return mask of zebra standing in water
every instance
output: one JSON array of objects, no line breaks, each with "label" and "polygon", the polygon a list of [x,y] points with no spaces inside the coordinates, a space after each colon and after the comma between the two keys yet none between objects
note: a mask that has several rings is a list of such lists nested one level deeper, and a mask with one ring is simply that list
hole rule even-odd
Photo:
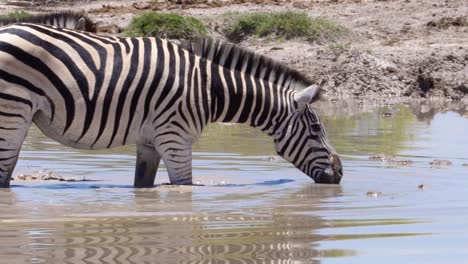
[{"label": "zebra standing in water", "polygon": [[189,43],[185,48],[158,38],[122,38],[105,36],[42,25],[28,24],[16,24],[0,28],[0,187],[8,187],[19,151],[32,121],[49,137],[67,146],[84,149],[99,149],[137,143],[137,159],[134,187],[152,187],[160,160],[164,161],[172,184],[192,184],[192,144],[198,139],[208,122],[226,122],[247,123],[273,136],[277,152],[318,183],[339,183],[342,176],[341,163],[333,148],[329,144],[320,121],[309,105],[319,91],[319,87],[310,84],[296,72],[263,57],[234,46],[208,41]]}]

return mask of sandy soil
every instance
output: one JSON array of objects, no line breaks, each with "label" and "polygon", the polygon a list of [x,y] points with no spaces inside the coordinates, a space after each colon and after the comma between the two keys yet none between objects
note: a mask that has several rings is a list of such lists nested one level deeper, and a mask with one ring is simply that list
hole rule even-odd
[{"label": "sandy soil", "polygon": [[0,13],[7,12],[14,8],[29,9],[33,11],[45,11],[61,9],[86,10],[91,18],[100,23],[104,31],[116,32],[127,25],[134,14],[150,10],[165,10],[194,16],[205,22],[215,36],[221,36],[219,15],[228,11],[269,11],[290,10],[303,11],[314,17],[324,17],[335,21],[350,29],[350,33],[336,42],[311,43],[301,40],[273,41],[266,39],[250,39],[240,44],[280,60],[304,73],[313,80],[327,79],[324,88],[328,98],[332,100],[354,97],[367,100],[390,102],[413,101],[417,99],[440,99],[460,101],[463,105],[468,105],[468,0],[332,0],[310,1],[266,0],[247,1],[243,0],[160,0],[158,1],[75,1],[70,5],[59,4],[14,7],[14,5],[1,5]]}]

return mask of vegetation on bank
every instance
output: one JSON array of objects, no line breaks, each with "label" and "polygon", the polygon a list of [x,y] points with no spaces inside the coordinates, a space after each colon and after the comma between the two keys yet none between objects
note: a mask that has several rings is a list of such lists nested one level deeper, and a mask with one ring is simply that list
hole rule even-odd
[{"label": "vegetation on bank", "polygon": [[10,19],[15,20],[20,19],[31,16],[31,14],[27,12],[23,11],[16,11],[1,15],[0,14],[0,19]]},{"label": "vegetation on bank", "polygon": [[[287,11],[285,12],[256,12],[244,14],[237,12],[229,12],[222,15],[221,18],[222,23],[221,30],[230,41],[236,42],[240,42],[252,36],[257,37],[267,37],[273,39],[282,39],[303,38],[311,42],[318,41],[333,41],[349,31],[346,28],[334,22],[324,18],[315,18],[309,17],[306,13]],[[135,16],[126,31],[126,36],[151,36],[164,37],[174,39],[186,39],[190,40],[206,36],[208,34],[208,30],[204,24],[199,20],[193,17],[180,15],[172,13],[152,12],[148,12]]]},{"label": "vegetation on bank", "polygon": [[262,37],[272,36],[270,37],[289,39],[299,37],[305,38],[309,41],[334,40],[347,32],[346,28],[330,20],[322,18],[311,18],[305,13],[288,11],[284,12],[259,12],[244,14],[236,12],[232,12],[224,14],[225,27],[224,31],[227,38],[232,41],[239,42],[251,36]]},{"label": "vegetation on bank", "polygon": [[172,13],[151,12],[147,12],[134,17],[126,31],[126,35],[134,37],[150,36],[174,39],[186,39],[188,40],[203,37],[207,35],[208,31],[204,24],[199,20],[193,17],[180,15]]}]

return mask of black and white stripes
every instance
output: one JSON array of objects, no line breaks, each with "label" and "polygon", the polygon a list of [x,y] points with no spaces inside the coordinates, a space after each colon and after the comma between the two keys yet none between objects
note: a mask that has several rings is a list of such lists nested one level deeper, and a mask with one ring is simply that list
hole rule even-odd
[{"label": "black and white stripes", "polygon": [[[86,149],[108,148],[128,144],[137,144],[137,162],[134,185],[138,187],[152,186],[159,162],[162,158],[167,167],[171,182],[175,184],[191,184],[191,146],[198,138],[208,122],[227,122],[246,123],[259,128],[275,138],[275,143],[280,154],[318,182],[338,182],[341,177],[341,166],[335,152],[329,145],[318,118],[307,105],[315,95],[318,88],[314,86],[306,87],[309,83],[298,74],[263,57],[233,46],[212,41],[193,42],[188,46],[180,46],[158,38],[122,38],[106,36],[36,24],[14,24],[0,29],[0,185],[7,187],[22,143],[32,121],[48,136],[68,146]],[[294,89],[307,88],[300,93]],[[201,49],[193,48],[202,43]]]},{"label": "black and white stripes", "polygon": [[0,26],[4,26],[10,24],[22,22],[23,23],[27,23],[42,24],[51,25],[59,27],[80,30],[90,32],[96,32],[96,24],[90,19],[82,12],[64,11],[56,12],[34,15],[25,15],[19,18],[0,18]]}]

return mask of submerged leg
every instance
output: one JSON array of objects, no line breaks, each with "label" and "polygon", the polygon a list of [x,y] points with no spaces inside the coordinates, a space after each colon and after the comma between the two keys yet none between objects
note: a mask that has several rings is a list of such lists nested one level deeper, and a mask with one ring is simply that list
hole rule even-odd
[{"label": "submerged leg", "polygon": [[136,168],[134,180],[134,187],[139,188],[153,187],[155,178],[161,158],[161,156],[158,152],[153,146],[142,144],[137,144],[137,155]]},{"label": "submerged leg", "polygon": [[21,96],[21,93],[4,93],[0,92],[0,188],[8,188],[10,184],[10,180],[17,161],[18,155],[31,123],[33,110],[33,105],[27,96]]},{"label": "submerged leg", "polygon": [[174,141],[167,143],[168,147],[159,150],[162,154],[162,158],[167,168],[171,184],[180,185],[192,185],[192,146],[189,144],[181,144]]}]

